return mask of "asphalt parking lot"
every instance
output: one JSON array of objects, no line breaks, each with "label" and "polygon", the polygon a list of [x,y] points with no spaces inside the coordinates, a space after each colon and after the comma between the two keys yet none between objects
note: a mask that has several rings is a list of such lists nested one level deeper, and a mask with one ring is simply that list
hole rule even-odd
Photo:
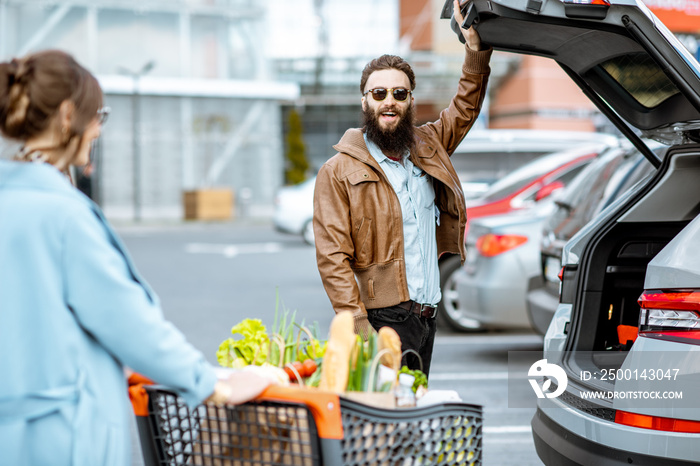
[{"label": "asphalt parking lot", "polygon": [[[316,269],[314,249],[297,237],[278,233],[266,222],[247,221],[230,223],[121,226],[118,230],[130,251],[138,268],[160,297],[166,317],[175,323],[212,363],[216,363],[215,353],[219,343],[230,335],[229,330],[234,324],[247,317],[258,317],[271,326],[277,298],[280,306],[297,312],[297,320],[317,321],[322,333],[327,330],[333,313]],[[520,401],[517,405],[530,407],[509,407],[508,380],[508,351],[541,351],[542,337],[527,332],[460,334],[441,328],[438,334],[429,384],[431,389],[456,391],[465,402],[484,406],[483,442],[484,465],[541,465],[534,450],[529,423],[534,412],[535,398],[525,382],[522,393],[516,394]],[[140,459],[135,455],[135,465]]]}]

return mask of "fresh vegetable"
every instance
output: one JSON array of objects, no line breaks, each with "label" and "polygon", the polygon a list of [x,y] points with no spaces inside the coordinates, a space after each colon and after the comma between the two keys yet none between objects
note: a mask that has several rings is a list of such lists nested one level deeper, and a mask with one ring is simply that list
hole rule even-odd
[{"label": "fresh vegetable", "polygon": [[[279,300],[279,296],[277,296],[275,308],[275,314],[273,326],[273,330],[270,337],[274,342],[270,350],[270,354],[268,361],[281,367],[294,361],[303,361],[309,358],[320,359],[324,356],[326,348],[326,342],[321,342],[318,337],[318,328],[317,323],[314,323],[314,332],[305,326],[303,320],[300,325],[295,321],[296,311],[290,314],[290,310],[284,309],[280,315]],[[306,336],[306,340],[302,340],[302,335]],[[298,331],[295,339],[295,332],[298,328]]]},{"label": "fresh vegetable", "polygon": [[272,336],[277,343],[271,347],[269,362],[277,365],[282,366],[293,361],[294,335],[295,322],[294,322],[296,311],[289,315],[289,311],[285,309],[280,317],[279,314],[279,295],[276,295],[275,313]]},{"label": "fresh vegetable", "polygon": [[[360,335],[356,335],[354,344],[352,348],[350,357],[348,381],[346,389],[348,391],[363,391],[363,386],[362,382],[363,376],[363,372],[366,366],[366,359],[367,353],[365,343]],[[367,341],[367,345],[369,345],[369,341],[375,336],[370,334]]]},{"label": "fresh vegetable", "polygon": [[313,359],[306,359],[303,363],[302,365],[304,370],[304,374],[300,374],[304,377],[308,377],[312,375],[317,369],[318,367],[316,363]]},{"label": "fresh vegetable", "polygon": [[[380,366],[388,366],[390,371],[396,374],[401,356],[400,347],[400,338],[392,328],[384,327],[377,333],[371,332],[365,342],[358,334],[351,356],[350,371],[347,391],[378,392],[391,391],[392,383],[385,383],[379,379],[386,378],[380,376]],[[390,366],[386,363],[395,364],[395,368]],[[384,337],[384,343],[381,342]]]},{"label": "fresh vegetable", "polygon": [[[294,324],[299,330],[294,344],[297,349],[296,355],[295,356],[297,361],[304,361],[308,359],[321,359],[325,352],[326,346],[326,342],[320,342],[317,336],[318,332],[317,326],[317,322],[314,323],[314,329],[313,331],[306,327],[302,320],[302,325]],[[306,339],[301,338],[306,337]]]},{"label": "fresh vegetable", "polygon": [[353,348],[356,337],[354,330],[354,319],[352,313],[347,311],[337,313],[334,317],[330,326],[328,344],[323,360],[319,388],[336,393],[341,393],[346,390],[348,384],[350,356]]},{"label": "fresh vegetable", "polygon": [[266,328],[260,319],[245,319],[232,328],[231,332],[234,336],[241,335],[241,339],[228,338],[221,343],[217,352],[217,360],[221,366],[225,367],[240,368],[251,364],[260,365],[266,361],[269,348],[269,338],[266,332]]},{"label": "fresh vegetable", "polygon": [[407,366],[402,366],[398,373],[406,373],[410,374],[414,376],[414,382],[412,387],[415,394],[420,386],[424,387],[427,390],[428,384],[428,380],[426,375],[421,371],[417,369],[413,370],[409,370]]},{"label": "fresh vegetable", "polygon": [[[314,331],[309,330],[303,323],[299,324],[295,322],[295,313],[290,313],[287,309],[280,313],[279,306],[279,296],[277,296],[274,323],[269,335],[265,326],[260,319],[244,319],[230,330],[234,337],[225,340],[221,343],[217,351],[217,360],[222,367],[241,368],[251,365],[261,366],[266,363],[280,368],[296,361],[300,363],[312,358],[314,364],[319,364],[325,353],[327,342],[318,340],[318,324],[314,322]],[[312,382],[318,384],[318,375]]]},{"label": "fresh vegetable", "polygon": [[286,364],[284,367],[284,371],[288,376],[291,381],[295,381],[298,379],[297,374],[301,377],[304,377],[301,375],[302,369],[302,363],[297,361]]},{"label": "fresh vegetable", "polygon": [[305,378],[309,377],[316,372],[317,368],[316,362],[312,359],[306,359],[303,363],[299,361],[295,361],[292,363],[285,365],[284,370],[288,375],[290,380],[294,382],[298,380],[297,373],[301,378]]},{"label": "fresh vegetable", "polygon": [[302,342],[298,345],[297,360],[302,361],[309,359],[322,359],[325,353],[327,346],[327,341],[322,342],[314,336],[312,338],[304,342]]},{"label": "fresh vegetable", "polygon": [[305,381],[305,385],[308,386],[314,387],[318,387],[320,383],[322,370],[321,371],[322,365],[323,364],[318,364],[318,369],[306,380]]}]

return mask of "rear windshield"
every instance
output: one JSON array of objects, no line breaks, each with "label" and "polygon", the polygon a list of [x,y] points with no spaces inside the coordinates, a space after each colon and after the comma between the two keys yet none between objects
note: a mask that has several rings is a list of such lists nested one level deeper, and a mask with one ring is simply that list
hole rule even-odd
[{"label": "rear windshield", "polygon": [[679,91],[653,59],[645,53],[635,53],[616,57],[602,63],[601,66],[609,76],[627,91],[638,103],[647,108],[654,108]]}]

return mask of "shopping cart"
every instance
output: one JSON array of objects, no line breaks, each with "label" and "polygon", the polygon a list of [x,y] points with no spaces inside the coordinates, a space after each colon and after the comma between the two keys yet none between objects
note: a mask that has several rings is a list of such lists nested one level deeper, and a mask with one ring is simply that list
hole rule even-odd
[{"label": "shopping cart", "polygon": [[173,392],[158,386],[144,386],[148,399],[140,409],[136,408],[139,433],[146,466],[210,465],[214,466],[305,465],[389,466],[400,465],[481,465],[482,451],[482,406],[459,403],[448,403],[412,409],[383,409],[356,402],[330,393],[294,387],[270,387],[255,401],[236,406],[223,406],[207,403],[191,409]]}]

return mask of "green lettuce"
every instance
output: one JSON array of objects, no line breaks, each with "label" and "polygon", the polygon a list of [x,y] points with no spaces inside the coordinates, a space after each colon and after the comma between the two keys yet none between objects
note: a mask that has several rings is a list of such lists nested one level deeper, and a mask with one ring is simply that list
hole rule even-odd
[{"label": "green lettuce", "polygon": [[249,365],[260,365],[266,361],[269,349],[269,339],[266,328],[260,319],[245,319],[232,328],[231,332],[234,336],[239,335],[243,337],[238,339],[232,338],[228,338],[221,343],[217,352],[217,360],[220,365],[224,367],[239,368]]}]

